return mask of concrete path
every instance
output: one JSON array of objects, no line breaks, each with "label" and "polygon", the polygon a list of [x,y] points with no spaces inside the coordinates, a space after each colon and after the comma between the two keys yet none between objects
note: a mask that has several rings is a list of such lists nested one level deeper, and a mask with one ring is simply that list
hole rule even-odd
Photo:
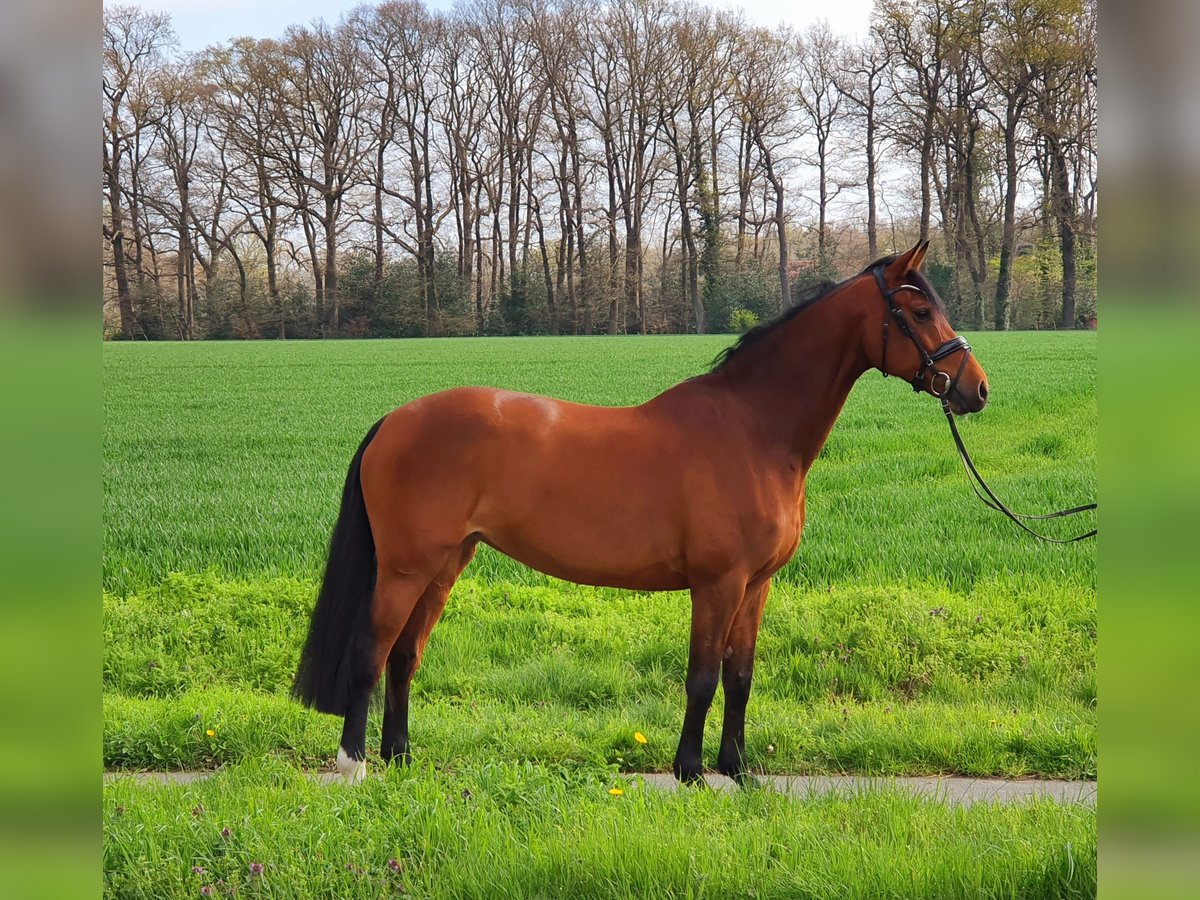
[{"label": "concrete path", "polygon": [[[1058,802],[1096,806],[1097,786],[1095,781],[1013,780],[954,776],[932,777],[802,776],[758,776],[760,780],[779,792],[802,798],[838,792],[849,795],[878,790],[899,790],[930,797],[953,805],[967,805],[979,802],[1016,802],[1044,796]],[[130,777],[143,784],[187,784],[210,778],[212,771],[176,771],[172,772],[104,772],[104,782]],[[665,790],[676,790],[680,787],[672,775],[665,773],[649,773],[638,775],[622,775],[629,781],[640,778],[648,785]],[[720,790],[737,790],[736,785],[726,776],[710,774],[705,777],[710,788]],[[323,783],[332,783],[341,780],[336,772],[318,772],[312,776]]]},{"label": "concrete path", "polygon": [[[1013,802],[1039,797],[1047,797],[1061,803],[1077,803],[1095,806],[1098,787],[1094,781],[1030,780],[1013,780],[954,776],[930,777],[808,776],[761,776],[757,778],[779,792],[801,797],[806,797],[837,792],[848,794],[893,789],[931,797],[952,804],[968,805],[973,803],[994,801]],[[671,774],[651,773],[640,776],[647,783],[666,790],[678,789],[679,785]],[[710,787],[720,790],[737,790],[735,783],[724,775],[707,774],[706,780]]]}]

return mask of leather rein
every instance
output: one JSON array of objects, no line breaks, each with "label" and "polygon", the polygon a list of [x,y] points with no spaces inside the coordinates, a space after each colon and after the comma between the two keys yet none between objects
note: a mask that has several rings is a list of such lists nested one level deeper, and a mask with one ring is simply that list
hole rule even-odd
[{"label": "leather rein", "polygon": [[[880,367],[884,377],[888,377],[886,365],[889,324],[893,319],[901,331],[915,346],[921,357],[921,366],[911,381],[914,391],[923,390],[925,374],[932,370],[929,391],[940,400],[963,467],[974,493],[986,506],[1003,514],[1026,532],[1043,541],[1058,544],[1068,544],[1097,536],[1096,528],[1067,539],[1052,538],[1030,528],[1025,522],[1067,517],[1098,509],[1096,502],[1039,515],[1015,513],[997,497],[978,471],[963,442],[950,408],[949,399],[964,371],[972,350],[965,338],[957,336],[943,343],[931,352],[925,349],[894,300],[895,295],[904,290],[916,291],[933,303],[926,291],[917,285],[903,283],[894,288],[888,288],[883,273],[884,265],[877,265],[871,271],[879,289],[889,308],[890,316],[883,321],[883,354]],[[935,363],[953,353],[962,351],[962,359],[953,377],[936,367]],[[945,379],[939,391],[939,379]]]}]

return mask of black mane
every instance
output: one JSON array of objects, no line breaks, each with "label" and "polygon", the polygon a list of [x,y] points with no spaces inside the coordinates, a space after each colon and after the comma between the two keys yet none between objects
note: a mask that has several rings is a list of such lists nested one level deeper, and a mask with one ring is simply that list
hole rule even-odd
[{"label": "black mane", "polygon": [[[855,275],[840,282],[825,280],[805,290],[795,303],[771,320],[757,325],[742,334],[737,341],[721,351],[711,364],[710,371],[716,371],[760,342],[768,335],[787,324],[797,315],[829,295],[849,281],[880,265],[888,266],[897,259],[900,254],[893,254],[877,259]],[[913,272],[915,279],[931,300],[942,308],[936,293],[920,272]]]}]

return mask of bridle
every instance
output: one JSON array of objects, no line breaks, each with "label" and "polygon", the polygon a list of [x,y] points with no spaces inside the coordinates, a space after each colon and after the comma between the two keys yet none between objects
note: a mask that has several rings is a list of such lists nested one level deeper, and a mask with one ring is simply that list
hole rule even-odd
[{"label": "bridle", "polygon": [[[871,270],[877,285],[889,307],[891,319],[885,317],[883,329],[883,352],[880,367],[884,377],[888,377],[886,365],[890,319],[895,320],[902,333],[908,337],[921,355],[922,364],[911,382],[914,392],[920,392],[924,386],[923,382],[926,372],[933,370],[929,390],[945,404],[961,377],[972,351],[966,339],[958,335],[944,342],[931,352],[926,350],[913,331],[902,311],[894,301],[895,295],[907,289],[920,294],[932,303],[932,299],[920,286],[904,283],[889,289],[884,278],[884,264],[879,264]],[[933,364],[958,351],[963,353],[959,367],[953,378]],[[939,391],[936,384],[939,378],[945,379],[944,388]]]},{"label": "bridle", "polygon": [[[923,288],[915,284],[902,283],[894,288],[889,288],[884,277],[885,264],[881,263],[870,270],[891,314],[884,319],[882,356],[880,367],[884,377],[889,377],[886,367],[889,325],[893,319],[901,331],[914,345],[921,357],[921,366],[910,382],[916,392],[923,390],[925,374],[932,370],[929,391],[940,400],[960,458],[974,493],[987,507],[1000,512],[1025,531],[1043,541],[1059,544],[1074,543],[1097,535],[1096,528],[1067,539],[1051,538],[1031,529],[1025,522],[1071,516],[1099,508],[1095,502],[1042,515],[1019,514],[1012,511],[992,491],[976,468],[963,442],[950,407],[949,398],[957,386],[973,351],[966,339],[958,335],[944,342],[932,351],[928,351],[917,337],[904,314],[894,301],[895,295],[904,290],[916,291],[932,304],[933,300]],[[963,356],[953,378],[934,364],[960,350]],[[944,386],[938,391],[938,379],[944,379]]]}]

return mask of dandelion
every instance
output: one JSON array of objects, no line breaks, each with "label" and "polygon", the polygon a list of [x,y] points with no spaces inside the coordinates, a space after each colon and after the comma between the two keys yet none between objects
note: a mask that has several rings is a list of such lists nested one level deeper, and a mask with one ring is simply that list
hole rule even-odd
[{"label": "dandelion", "polygon": [[614,787],[609,790],[608,793],[613,796],[620,796],[624,794],[623,789]]},{"label": "dandelion", "polygon": [[206,730],[206,734],[209,738],[214,737],[216,733],[215,730],[210,728]]},{"label": "dandelion", "polygon": [[768,754],[773,754],[777,751],[773,744],[768,744],[766,750]]},{"label": "dandelion", "polygon": [[646,745],[648,742],[647,738],[640,732],[635,732],[633,736],[635,741],[640,744]]},{"label": "dandelion", "polygon": [[249,872],[252,877],[257,877],[263,874],[264,866],[261,862],[251,862],[249,865]]}]

